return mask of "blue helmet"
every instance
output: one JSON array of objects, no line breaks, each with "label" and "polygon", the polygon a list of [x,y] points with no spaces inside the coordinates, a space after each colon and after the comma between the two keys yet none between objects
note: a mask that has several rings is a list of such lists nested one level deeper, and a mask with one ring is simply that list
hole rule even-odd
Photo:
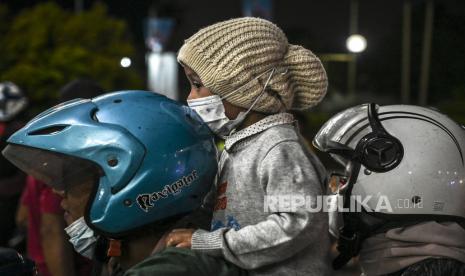
[{"label": "blue helmet", "polygon": [[98,232],[110,237],[117,237],[148,224],[178,215],[190,213],[200,206],[205,195],[210,190],[217,171],[216,149],[212,134],[196,113],[187,107],[158,94],[142,91],[123,91],[103,95],[92,100],[76,99],[57,106],[42,113],[9,138],[8,145],[3,152],[6,158],[23,170],[59,190],[85,176],[88,172],[98,171],[98,182],[88,201],[85,216],[87,224]]}]

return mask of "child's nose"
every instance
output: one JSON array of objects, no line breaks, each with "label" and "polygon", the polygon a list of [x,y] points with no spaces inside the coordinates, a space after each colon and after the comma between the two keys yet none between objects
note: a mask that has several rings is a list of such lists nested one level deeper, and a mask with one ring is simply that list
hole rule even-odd
[{"label": "child's nose", "polygon": [[187,100],[191,100],[199,98],[199,96],[195,89],[192,89],[189,94],[187,98]]}]

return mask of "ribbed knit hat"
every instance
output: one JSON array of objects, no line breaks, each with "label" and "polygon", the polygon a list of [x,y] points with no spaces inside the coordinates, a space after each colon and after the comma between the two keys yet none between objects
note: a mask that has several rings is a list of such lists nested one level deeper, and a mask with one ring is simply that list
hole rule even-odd
[{"label": "ribbed knit hat", "polygon": [[273,68],[276,69],[267,87],[267,91],[260,98],[253,110],[268,113],[275,113],[281,110],[283,103],[286,110],[292,109],[301,110],[307,109],[319,103],[325,95],[327,87],[327,78],[326,73],[320,61],[311,51],[299,46],[289,44],[285,35],[279,27],[264,19],[249,17],[244,17],[221,22],[205,27],[186,40],[178,55],[178,61],[182,64],[187,66],[197,73],[203,83],[211,92],[220,96],[230,95],[226,100],[235,105],[248,109],[260,93]]}]

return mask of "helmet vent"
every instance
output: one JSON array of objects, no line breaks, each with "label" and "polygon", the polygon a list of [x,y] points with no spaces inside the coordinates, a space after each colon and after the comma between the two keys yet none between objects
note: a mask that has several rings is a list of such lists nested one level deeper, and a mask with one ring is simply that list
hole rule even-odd
[{"label": "helmet vent", "polygon": [[68,125],[58,125],[54,126],[48,127],[33,131],[28,133],[28,135],[32,136],[43,135],[52,135],[57,134],[64,130],[64,129],[68,127]]},{"label": "helmet vent", "polygon": [[93,121],[99,122],[99,120],[97,116],[97,112],[100,111],[96,108],[94,109],[93,109],[91,113],[91,117]]}]

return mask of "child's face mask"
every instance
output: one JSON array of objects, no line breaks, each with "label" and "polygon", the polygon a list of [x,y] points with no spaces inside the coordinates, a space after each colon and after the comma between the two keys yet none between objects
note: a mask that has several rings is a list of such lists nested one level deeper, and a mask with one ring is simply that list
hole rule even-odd
[{"label": "child's face mask", "polygon": [[[197,112],[198,114],[214,133],[224,139],[226,137],[232,134],[240,124],[244,121],[246,116],[252,109],[266,90],[266,88],[275,71],[275,68],[273,68],[261,92],[254,101],[247,111],[241,111],[235,119],[231,120],[226,115],[224,106],[222,100],[226,99],[242,87],[240,87],[232,92],[222,97],[215,95],[187,101],[188,106]],[[253,80],[257,79],[269,71],[267,71]],[[248,84],[247,82],[244,86]]]},{"label": "child's face mask", "polygon": [[230,120],[226,115],[224,106],[221,98],[217,95],[210,96],[191,100],[187,100],[188,106],[197,112],[202,119],[215,134],[223,138],[223,139],[234,131],[236,127],[242,123],[250,109],[245,112],[240,112],[238,116],[234,120]]}]

